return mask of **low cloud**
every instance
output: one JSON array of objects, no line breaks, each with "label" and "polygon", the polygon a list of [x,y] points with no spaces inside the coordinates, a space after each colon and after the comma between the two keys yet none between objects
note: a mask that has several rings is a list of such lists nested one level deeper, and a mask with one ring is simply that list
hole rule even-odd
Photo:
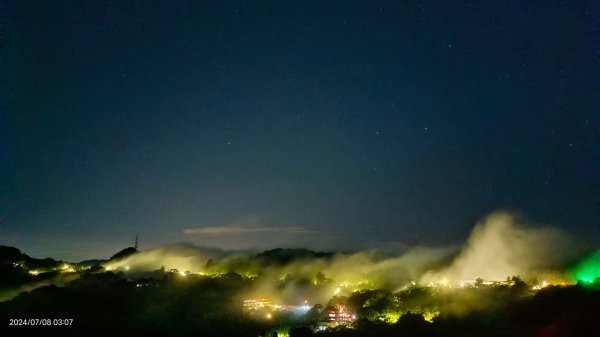
[{"label": "low cloud", "polygon": [[184,228],[182,232],[196,244],[211,246],[215,246],[228,249],[238,249],[267,248],[266,244],[276,246],[288,246],[295,243],[302,245],[314,239],[314,235],[317,231],[298,226],[277,226],[264,222],[261,216],[253,215],[247,216],[235,219],[229,223],[217,226],[197,227]]},{"label": "low cloud", "polygon": [[531,227],[526,225],[520,216],[500,210],[489,215],[474,228],[468,240],[458,255],[449,266],[440,271],[431,271],[425,274],[423,278],[424,282],[438,281],[445,278],[452,281],[470,280],[480,277],[486,280],[502,280],[509,276],[516,275],[527,278],[532,278],[539,275],[544,270],[559,269],[582,252],[568,235],[556,228],[548,227]]},{"label": "low cloud", "polygon": [[203,227],[183,229],[183,234],[198,235],[230,235],[252,233],[263,233],[267,232],[274,233],[293,233],[297,234],[308,233],[314,233],[315,231],[306,229],[301,227],[254,227],[232,226],[215,226],[211,227]]},{"label": "low cloud", "polygon": [[[512,213],[499,211],[490,215],[476,225],[467,241],[462,246],[430,247],[390,242],[386,253],[379,250],[364,250],[342,253],[310,253],[303,249],[275,250],[259,253],[259,249],[270,249],[276,247],[307,247],[298,240],[312,241],[327,237],[327,232],[316,235],[298,235],[294,232],[306,230],[298,227],[277,227],[266,225],[257,217],[247,217],[222,226],[191,228],[186,231],[196,243],[172,245],[138,253],[120,261],[108,263],[108,267],[131,273],[143,273],[161,268],[209,274],[224,274],[232,272],[253,278],[252,284],[238,294],[239,300],[251,298],[268,297],[279,303],[298,303],[308,298],[311,302],[325,304],[335,295],[348,294],[357,289],[383,289],[396,293],[417,283],[443,282],[457,285],[464,281],[472,281],[479,277],[487,281],[502,281],[511,276],[519,276],[533,285],[542,279],[550,282],[573,281],[565,271],[574,259],[579,258],[578,244],[566,234],[555,228],[528,225],[524,219]],[[447,312],[464,313],[472,309],[488,306],[487,297],[467,297],[443,309]],[[205,248],[198,245],[218,246],[223,249]]]}]

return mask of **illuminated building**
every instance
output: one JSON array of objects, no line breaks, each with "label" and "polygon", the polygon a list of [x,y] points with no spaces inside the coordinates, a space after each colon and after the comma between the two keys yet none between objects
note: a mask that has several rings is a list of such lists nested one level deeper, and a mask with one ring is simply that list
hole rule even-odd
[{"label": "illuminated building", "polygon": [[273,306],[274,310],[286,312],[289,312],[297,314],[305,314],[310,310],[311,306],[307,304],[299,305],[295,305],[283,304],[285,305],[280,304],[276,304],[274,305]]},{"label": "illuminated building", "polygon": [[243,311],[246,313],[251,313],[255,311],[264,310],[272,310],[273,308],[272,300],[270,298],[264,297],[264,298],[244,300],[243,303]]},{"label": "illuminated building", "polygon": [[244,313],[252,315],[256,314],[258,312],[281,312],[292,313],[300,315],[307,314],[311,307],[306,300],[302,305],[280,304],[274,304],[270,298],[264,297],[265,298],[243,300],[242,309]]},{"label": "illuminated building", "polygon": [[328,321],[333,322],[340,324],[345,324],[350,322],[354,320],[354,316],[345,305],[337,305],[336,306],[328,307],[326,311],[326,317]]}]

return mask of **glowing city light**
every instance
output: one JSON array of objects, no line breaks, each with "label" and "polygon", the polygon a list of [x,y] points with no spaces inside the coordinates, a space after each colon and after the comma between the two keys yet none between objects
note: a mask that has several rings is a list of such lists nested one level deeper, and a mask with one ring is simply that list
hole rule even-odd
[{"label": "glowing city light", "polygon": [[74,268],[68,264],[64,264],[62,267],[62,272],[69,273],[75,272]]}]

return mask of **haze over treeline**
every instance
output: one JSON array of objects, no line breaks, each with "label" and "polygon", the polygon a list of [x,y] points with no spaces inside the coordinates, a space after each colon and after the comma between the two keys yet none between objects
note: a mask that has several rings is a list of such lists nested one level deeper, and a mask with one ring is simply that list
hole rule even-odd
[{"label": "haze over treeline", "polygon": [[[502,336],[529,335],[543,331],[553,324],[558,336],[565,336],[575,331],[600,331],[600,327],[590,314],[600,303],[600,254],[577,243],[575,239],[556,228],[528,225],[522,217],[508,212],[494,212],[477,223],[464,245],[448,247],[411,247],[401,254],[380,251],[322,252],[299,248],[277,248],[264,251],[231,251],[185,244],[174,244],[144,251],[128,246],[104,260],[90,260],[79,263],[50,259],[34,259],[12,247],[0,247],[0,316],[10,319],[17,316],[70,317],[75,322],[69,331],[79,332],[91,329],[106,331],[114,330],[134,336],[198,334],[204,336],[311,336],[318,332],[324,336],[377,336],[388,334],[427,333],[431,334],[489,336],[489,331],[477,329],[482,325]],[[557,322],[573,305],[577,308],[569,318]]]}]

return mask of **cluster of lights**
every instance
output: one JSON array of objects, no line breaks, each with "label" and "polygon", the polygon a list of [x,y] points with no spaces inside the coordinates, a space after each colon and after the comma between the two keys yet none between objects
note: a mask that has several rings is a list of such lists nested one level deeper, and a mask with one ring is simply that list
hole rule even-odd
[{"label": "cluster of lights", "polygon": [[[437,282],[431,282],[425,285],[426,286],[432,288],[470,288],[478,286],[478,280],[465,280],[457,282],[452,282],[445,278]],[[531,290],[539,290],[546,287],[551,286],[560,286],[565,287],[574,283],[563,280],[558,281],[543,281],[535,286],[531,287]],[[479,281],[481,286],[514,286],[516,282],[512,280],[494,281],[484,281]],[[593,283],[593,280],[585,278],[581,280],[585,283]],[[410,283],[411,286],[418,286],[418,282],[412,281]]]},{"label": "cluster of lights", "polygon": [[267,297],[261,297],[263,298],[244,300],[243,303],[242,309],[244,313],[251,315],[259,314],[258,318],[259,317],[263,317],[270,320],[279,312],[283,312],[294,313],[298,315],[302,315],[307,313],[311,308],[308,300],[304,300],[303,304],[299,305],[281,304],[273,304],[271,299]]},{"label": "cluster of lights", "polygon": [[[218,277],[223,275],[223,273],[210,273],[202,271],[198,272],[193,272],[188,270],[182,271],[175,269],[171,269],[166,272],[179,274],[180,276],[197,275],[201,276]],[[105,270],[110,271],[120,271],[118,270],[130,271],[131,267],[128,265],[104,265]],[[249,278],[254,278],[258,276],[255,274],[247,273],[249,274],[240,275]]]},{"label": "cluster of lights", "polygon": [[335,307],[331,307],[326,310],[328,311],[327,316],[329,321],[339,324],[343,324],[348,323],[356,319],[355,315],[349,311],[347,307],[343,305],[336,305]]},{"label": "cluster of lights", "polygon": [[547,281],[543,281],[542,283],[532,287],[532,290],[539,290],[546,287],[550,285]]},{"label": "cluster of lights", "polygon": [[422,314],[422,315],[426,322],[427,321],[431,323],[432,323],[434,318],[438,316],[439,316],[440,312],[438,311],[428,311],[423,313]]},{"label": "cluster of lights", "polygon": [[337,287],[334,290],[334,295],[338,295],[348,293],[359,290],[373,289],[377,289],[377,285],[367,280],[363,280],[351,283],[346,281],[339,283]]},{"label": "cluster of lights", "polygon": [[388,323],[392,324],[397,322],[401,315],[400,313],[396,312],[387,312],[380,318],[387,323]]},{"label": "cluster of lights", "polygon": [[67,273],[71,273],[75,272],[75,269],[71,266],[67,264],[64,264],[62,268],[62,272]]},{"label": "cluster of lights", "polygon": [[51,271],[59,271],[63,273],[74,273],[78,271],[78,270],[89,269],[89,267],[77,266],[73,266],[69,264],[65,263],[60,266],[48,268],[45,268],[41,270],[37,269],[29,269],[26,264],[18,263],[11,263],[15,267],[21,268],[26,271],[29,275],[34,276]]}]

